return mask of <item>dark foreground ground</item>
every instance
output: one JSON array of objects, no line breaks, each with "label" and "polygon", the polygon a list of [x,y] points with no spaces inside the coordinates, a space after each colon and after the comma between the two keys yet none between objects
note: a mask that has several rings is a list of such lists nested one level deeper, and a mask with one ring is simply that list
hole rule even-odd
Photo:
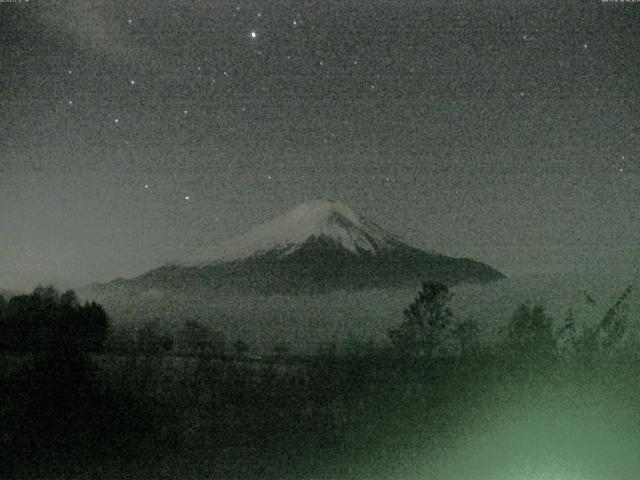
[{"label": "dark foreground ground", "polygon": [[76,479],[146,479],[155,478],[214,479],[411,479],[416,478],[485,480],[554,478],[565,479],[636,479],[640,469],[640,362],[632,351],[609,359],[574,360],[541,358],[490,349],[460,358],[435,361],[405,361],[383,351],[364,351],[338,357],[327,355],[297,365],[222,361],[205,357],[181,359],[157,355],[102,356],[92,358],[74,354],[2,358],[0,405],[1,478]]}]

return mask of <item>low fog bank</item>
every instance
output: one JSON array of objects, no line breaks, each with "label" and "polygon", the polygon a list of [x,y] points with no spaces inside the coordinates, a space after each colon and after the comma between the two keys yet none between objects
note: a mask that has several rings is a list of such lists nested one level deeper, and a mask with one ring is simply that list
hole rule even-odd
[{"label": "low fog bank", "polygon": [[[98,295],[81,292],[81,297],[94,299],[104,305],[115,325],[136,325],[152,321],[170,331],[189,320],[194,320],[223,333],[231,341],[239,338],[248,343],[254,353],[268,352],[277,344],[285,342],[297,353],[312,353],[328,344],[341,344],[349,341],[382,343],[386,341],[388,330],[400,322],[404,308],[414,299],[419,286],[414,289],[395,288],[355,291],[339,291],[328,294],[284,296],[238,295],[221,295],[199,296],[153,290],[134,295],[119,294]],[[575,273],[524,275],[486,284],[467,284],[454,287],[451,307],[455,316],[460,320],[471,318],[479,324],[484,341],[494,340],[520,303],[539,304],[559,323],[571,312],[576,320],[585,324],[598,322],[620,295],[634,280],[634,272],[629,268]],[[639,294],[634,292],[628,302],[631,314],[640,311]]]}]

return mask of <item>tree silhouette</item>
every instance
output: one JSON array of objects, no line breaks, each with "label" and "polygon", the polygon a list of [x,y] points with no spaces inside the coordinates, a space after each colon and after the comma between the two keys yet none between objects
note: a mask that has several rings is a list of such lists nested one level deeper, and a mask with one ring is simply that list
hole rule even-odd
[{"label": "tree silhouette", "polygon": [[399,327],[388,332],[391,341],[402,354],[412,357],[432,357],[438,347],[442,346],[446,330],[452,321],[453,315],[448,305],[452,296],[449,292],[448,287],[442,284],[434,282],[424,282],[422,288],[417,297],[403,312],[405,319]]},{"label": "tree silhouette", "polygon": [[597,334],[599,337],[600,347],[603,353],[611,354],[613,349],[622,341],[627,329],[627,311],[628,307],[627,300],[633,289],[633,285],[629,285],[623,292],[613,305],[609,309],[604,316],[597,327]]},{"label": "tree silhouette", "polygon": [[565,356],[571,356],[575,351],[576,345],[578,340],[578,336],[575,318],[572,310],[570,308],[566,315],[562,325],[558,330],[556,335],[559,349]]},{"label": "tree silhouette", "polygon": [[475,353],[479,347],[480,329],[476,321],[471,318],[467,318],[455,326],[452,333],[459,345],[461,356],[466,356]]},{"label": "tree silhouette", "polygon": [[538,304],[532,307],[522,303],[516,310],[512,316],[507,328],[508,340],[513,352],[518,355],[523,359],[540,361],[545,360],[549,360],[555,356],[557,352],[557,345],[556,338],[553,331],[553,319],[544,312],[544,308]]},{"label": "tree silhouette", "polygon": [[93,352],[102,350],[109,331],[109,319],[103,308],[94,302],[81,305],[75,293],[70,290],[62,294],[52,287],[38,286],[31,294],[12,297],[1,310],[0,319],[0,336],[3,340],[0,347],[6,350],[23,352],[28,351],[40,351],[72,348],[82,351]]},{"label": "tree silhouette", "polygon": [[158,354],[171,351],[173,349],[174,341],[173,337],[168,332],[164,331],[158,319],[152,321],[148,321],[142,324],[136,333],[136,346],[138,350],[147,354]]},{"label": "tree silhouette", "polygon": [[224,354],[226,339],[223,333],[219,331],[213,331],[207,326],[195,320],[187,320],[178,334],[181,348],[186,351],[200,355],[208,355],[221,356]]}]

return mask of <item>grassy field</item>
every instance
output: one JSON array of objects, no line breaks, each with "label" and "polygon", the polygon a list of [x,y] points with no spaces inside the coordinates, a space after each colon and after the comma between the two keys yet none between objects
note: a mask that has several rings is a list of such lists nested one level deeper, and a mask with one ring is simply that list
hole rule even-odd
[{"label": "grassy field", "polygon": [[63,369],[63,363],[38,363],[38,359],[3,359],[2,425],[4,478],[226,478],[367,479],[405,478],[470,479],[532,478],[523,474],[532,471],[536,478],[602,478],[633,478],[640,467],[634,451],[640,447],[640,362],[629,355],[589,368],[561,360],[536,365],[515,361],[500,351],[488,351],[472,358],[407,365],[378,351],[337,358],[316,358],[313,362],[284,369],[263,362],[258,369],[253,362],[223,362],[207,358],[179,358],[164,356],[100,356],[90,361],[88,376]]}]

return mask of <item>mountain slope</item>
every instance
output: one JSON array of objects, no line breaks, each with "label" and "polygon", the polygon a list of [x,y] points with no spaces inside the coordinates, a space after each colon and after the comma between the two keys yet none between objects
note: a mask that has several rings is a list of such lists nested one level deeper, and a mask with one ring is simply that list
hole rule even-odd
[{"label": "mountain slope", "polygon": [[382,287],[414,286],[425,280],[439,281],[451,285],[464,282],[485,282],[503,278],[502,274],[487,265],[472,260],[455,258],[421,250],[406,244],[396,236],[362,217],[358,216],[345,204],[316,200],[299,205],[286,214],[255,228],[246,234],[217,246],[201,249],[182,261],[160,267],[133,279],[113,281],[110,286],[141,290],[155,289],[191,291],[221,291],[271,293],[324,292],[339,289],[357,289]]}]

